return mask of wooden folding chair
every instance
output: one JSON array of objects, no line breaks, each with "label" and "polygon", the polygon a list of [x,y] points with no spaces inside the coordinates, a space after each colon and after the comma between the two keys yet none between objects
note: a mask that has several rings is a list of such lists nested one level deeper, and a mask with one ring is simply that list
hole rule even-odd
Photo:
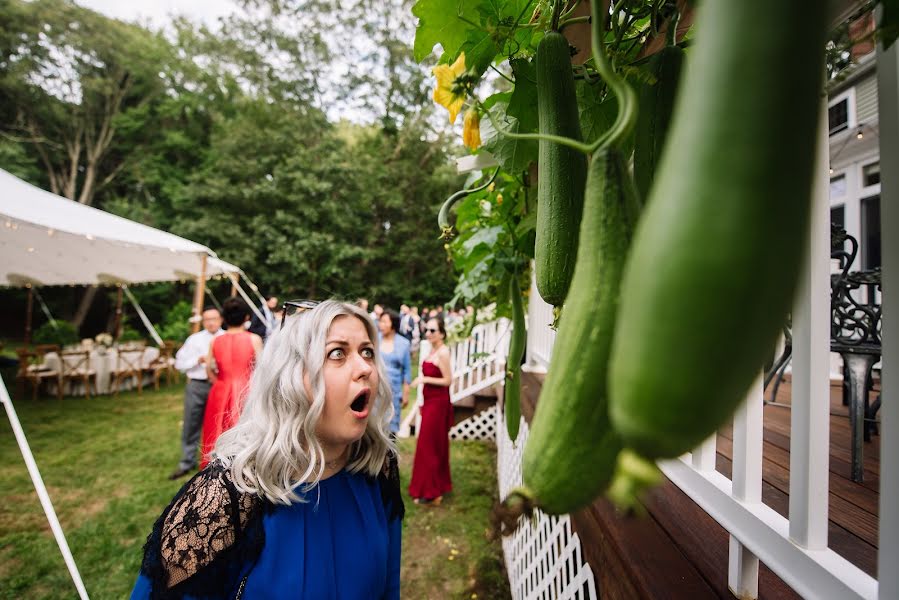
[{"label": "wooden folding chair", "polygon": [[132,376],[136,380],[138,394],[142,394],[143,376],[144,369],[142,364],[144,351],[142,349],[138,350],[125,350],[119,349],[117,353],[116,364],[115,368],[112,373],[113,379],[111,385],[114,395],[118,394],[121,380]]},{"label": "wooden folding chair", "polygon": [[90,399],[91,389],[92,384],[94,388],[96,394],[96,371],[91,368],[90,363],[90,352],[86,350],[82,351],[71,351],[61,353],[60,357],[62,374],[61,377],[61,386],[70,381],[80,380],[84,386],[86,399]]},{"label": "wooden folding chair", "polygon": [[60,400],[62,397],[62,387],[60,377],[60,371],[55,369],[51,369],[43,365],[43,361],[44,355],[24,349],[18,349],[17,352],[19,363],[16,377],[21,386],[21,390],[24,394],[24,385],[26,382],[31,384],[33,401],[36,400],[41,384],[46,381],[56,381],[57,385],[57,395]]},{"label": "wooden folding chair", "polygon": [[159,356],[148,365],[143,371],[153,374],[154,389],[158,392],[161,377],[164,374],[166,378],[166,384],[169,386],[174,378],[177,382],[177,372],[174,368],[174,361],[175,343],[170,341],[164,341],[162,346],[159,347],[160,352]]}]

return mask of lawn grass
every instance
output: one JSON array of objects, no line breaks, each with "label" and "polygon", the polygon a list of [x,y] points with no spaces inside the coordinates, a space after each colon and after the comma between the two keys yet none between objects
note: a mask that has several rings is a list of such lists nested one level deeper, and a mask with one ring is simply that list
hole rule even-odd
[{"label": "lawn grass", "polygon": [[[183,482],[170,482],[166,476],[178,464],[183,387],[173,386],[160,391],[85,398],[40,398],[36,403],[27,398],[16,402],[16,409],[91,599],[127,598],[139,568],[142,546],[153,522]],[[499,543],[486,541],[487,514],[496,496],[495,447],[479,442],[453,442],[451,456],[455,491],[440,508],[418,507],[407,500],[407,518],[404,524],[403,598],[433,598],[435,593],[448,598],[509,598]],[[44,515],[6,418],[0,429],[0,599],[53,599],[77,596]],[[409,478],[416,440],[400,440],[404,494]]]}]

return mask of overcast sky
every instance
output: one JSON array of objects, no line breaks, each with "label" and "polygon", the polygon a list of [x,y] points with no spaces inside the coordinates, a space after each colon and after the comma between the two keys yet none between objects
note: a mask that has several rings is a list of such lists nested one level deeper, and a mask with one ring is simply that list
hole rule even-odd
[{"label": "overcast sky", "polygon": [[75,0],[78,4],[118,19],[132,21],[149,22],[156,27],[161,27],[169,23],[171,14],[183,14],[195,21],[201,21],[210,26],[215,26],[218,17],[223,16],[235,10],[236,4],[230,0],[110,0]]}]

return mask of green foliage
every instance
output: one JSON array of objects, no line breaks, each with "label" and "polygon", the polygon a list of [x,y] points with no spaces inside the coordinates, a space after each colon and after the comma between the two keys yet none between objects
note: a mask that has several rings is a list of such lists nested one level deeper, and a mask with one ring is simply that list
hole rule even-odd
[{"label": "green foliage", "polygon": [[77,344],[81,339],[75,326],[71,323],[67,321],[57,320],[55,328],[49,321],[43,324],[35,330],[32,338],[34,344],[55,344],[61,346]]},{"label": "green foliage", "polygon": [[145,339],[145,336],[129,325],[125,324],[122,328],[121,333],[117,341],[120,342],[128,342],[139,341]]},{"label": "green foliage", "polygon": [[158,329],[159,336],[164,340],[171,340],[180,342],[186,339],[191,333],[191,328],[189,320],[192,314],[192,304],[183,300],[176,303],[166,314],[163,323]]},{"label": "green foliage", "polygon": [[[429,118],[427,70],[413,62],[407,0],[393,0],[375,5],[359,0],[350,0],[339,7],[320,2],[268,1],[248,3],[213,33],[186,20],[176,20],[166,38],[135,25],[116,21],[63,0],[7,1],[0,22],[0,47],[17,61],[0,64],[0,166],[55,192],[77,198],[86,187],[89,171],[95,183],[85,199],[101,209],[202,242],[249,274],[266,294],[353,298],[361,295],[396,307],[401,302],[443,303],[453,294],[454,276],[432,225],[442,199],[461,182],[452,167],[444,136],[434,136]],[[131,287],[151,321],[159,324],[176,301],[190,299],[189,284],[158,284]],[[107,122],[111,135],[91,167],[83,151],[76,163],[85,175],[67,180],[68,151]],[[330,99],[337,96],[371,112],[373,124],[332,123]],[[330,57],[336,53],[352,60],[346,79],[329,76]],[[43,34],[51,47],[71,47],[76,61],[70,71],[63,68],[61,55],[37,42]],[[82,104],[54,95],[53,89],[84,88]],[[54,88],[40,73],[68,75],[62,88]],[[111,329],[112,323],[93,311],[91,329]],[[57,302],[65,314],[73,310],[78,300],[67,297]],[[338,9],[365,17],[334,23]],[[106,116],[104,102],[121,97],[117,110]],[[354,43],[366,39],[377,40],[377,52]],[[211,283],[219,298],[230,293],[229,287]],[[299,15],[309,27],[297,28],[289,15]],[[106,309],[115,305],[115,291],[105,294]],[[47,293],[53,311],[57,309],[54,293]],[[278,52],[278,65],[272,65],[271,53]]]}]

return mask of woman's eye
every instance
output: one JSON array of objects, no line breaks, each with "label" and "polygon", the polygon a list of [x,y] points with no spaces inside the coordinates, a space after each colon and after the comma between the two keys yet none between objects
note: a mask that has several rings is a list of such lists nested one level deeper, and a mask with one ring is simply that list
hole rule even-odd
[{"label": "woman's eye", "polygon": [[362,356],[367,359],[373,359],[374,357],[374,352],[373,348],[365,348],[361,350],[361,352]]},{"label": "woman's eye", "polygon": [[343,349],[339,348],[335,348],[328,353],[328,358],[333,359],[340,359],[344,358],[344,353]]}]

